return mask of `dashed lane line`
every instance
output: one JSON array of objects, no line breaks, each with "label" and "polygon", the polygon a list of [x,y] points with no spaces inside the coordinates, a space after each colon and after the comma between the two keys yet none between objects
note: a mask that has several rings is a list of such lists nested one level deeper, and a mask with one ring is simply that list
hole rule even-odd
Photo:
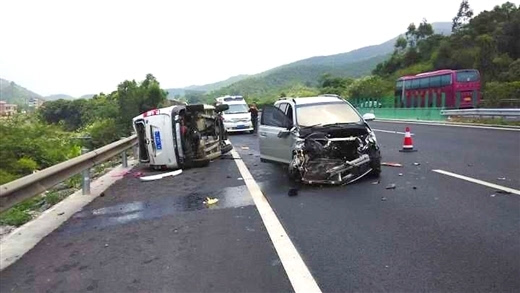
[{"label": "dashed lane line", "polygon": [[450,172],[438,169],[434,170],[431,171],[442,174],[456,178],[482,185],[507,192],[514,194],[520,195],[520,190],[517,190],[512,188],[506,187],[492,183],[473,178],[462,175],[457,174]]},{"label": "dashed lane line", "polygon": [[305,292],[321,292],[321,291],[315,280],[283,227],[257,183],[254,179],[246,166],[234,148],[231,153],[257,208],[273,244],[293,288],[296,293]]}]

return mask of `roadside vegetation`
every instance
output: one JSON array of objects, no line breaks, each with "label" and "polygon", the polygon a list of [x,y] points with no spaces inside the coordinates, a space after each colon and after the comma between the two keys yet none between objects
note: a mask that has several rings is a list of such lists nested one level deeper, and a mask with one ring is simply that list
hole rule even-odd
[{"label": "roadside vegetation", "polygon": [[[149,73],[145,80],[139,83],[135,81],[125,81],[119,84],[116,91],[109,94],[103,94],[95,95],[92,99],[60,100],[46,102],[36,113],[15,115],[9,118],[0,120],[0,184],[4,184],[80,155],[82,147],[94,149],[118,140],[122,137],[128,136],[132,132],[131,119],[145,111],[165,105],[166,101],[166,92],[161,89],[158,81]],[[18,226],[23,224],[72,193],[80,187],[80,176],[76,175],[43,194],[27,200],[0,214],[0,225]],[[119,159],[115,159],[95,167],[92,171],[93,177],[99,176],[107,169],[119,163]]]}]

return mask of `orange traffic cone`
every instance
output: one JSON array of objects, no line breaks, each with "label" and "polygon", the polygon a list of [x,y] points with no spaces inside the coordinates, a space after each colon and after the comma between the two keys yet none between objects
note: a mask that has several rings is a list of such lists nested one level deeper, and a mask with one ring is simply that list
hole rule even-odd
[{"label": "orange traffic cone", "polygon": [[401,149],[400,152],[413,152],[418,151],[413,149],[413,144],[410,132],[410,128],[406,126],[404,139],[402,151]]}]

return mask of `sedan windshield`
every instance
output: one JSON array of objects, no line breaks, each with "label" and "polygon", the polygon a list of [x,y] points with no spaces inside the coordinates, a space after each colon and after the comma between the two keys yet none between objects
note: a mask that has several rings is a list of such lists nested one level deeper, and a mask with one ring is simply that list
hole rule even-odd
[{"label": "sedan windshield", "polygon": [[297,115],[297,121],[299,125],[304,127],[316,125],[341,124],[342,123],[357,123],[361,122],[361,118],[353,108],[348,104],[344,102],[337,103],[326,103],[310,104],[298,105],[296,109]]},{"label": "sedan windshield", "polygon": [[246,113],[248,112],[248,108],[246,104],[229,104],[229,109],[223,112],[226,114],[233,114],[242,113]]}]

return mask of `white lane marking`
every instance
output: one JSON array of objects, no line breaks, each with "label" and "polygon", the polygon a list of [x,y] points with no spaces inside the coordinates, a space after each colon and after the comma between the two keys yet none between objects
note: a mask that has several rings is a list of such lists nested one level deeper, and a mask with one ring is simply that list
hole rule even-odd
[{"label": "white lane marking", "polygon": [[520,128],[512,127],[495,127],[491,126],[473,125],[470,124],[466,125],[459,124],[455,124],[451,122],[438,122],[414,121],[402,120],[384,119],[386,120],[381,119],[374,120],[374,122],[392,123],[407,124],[415,124],[422,125],[437,126],[456,127],[469,128],[482,129],[495,130],[518,131],[520,131]]},{"label": "white lane marking", "polygon": [[[406,133],[404,132],[392,131],[386,130],[376,129],[372,128],[373,131],[388,133],[397,134],[403,135]],[[415,133],[411,133],[412,137],[414,134]]]},{"label": "white lane marking", "polygon": [[234,148],[231,153],[240,172],[252,197],[267,230],[273,244],[282,263],[293,288],[296,293],[305,292],[322,292],[301,257],[270,205],[268,201],[262,192],[243,161],[241,160],[239,155]]},{"label": "white lane marking", "polygon": [[517,190],[512,188],[506,187],[492,183],[491,183],[477,179],[461,175],[446,171],[437,169],[431,171],[435,172],[460,179],[475,183],[489,187],[496,189],[505,191],[514,194],[520,195],[520,190]]}]

